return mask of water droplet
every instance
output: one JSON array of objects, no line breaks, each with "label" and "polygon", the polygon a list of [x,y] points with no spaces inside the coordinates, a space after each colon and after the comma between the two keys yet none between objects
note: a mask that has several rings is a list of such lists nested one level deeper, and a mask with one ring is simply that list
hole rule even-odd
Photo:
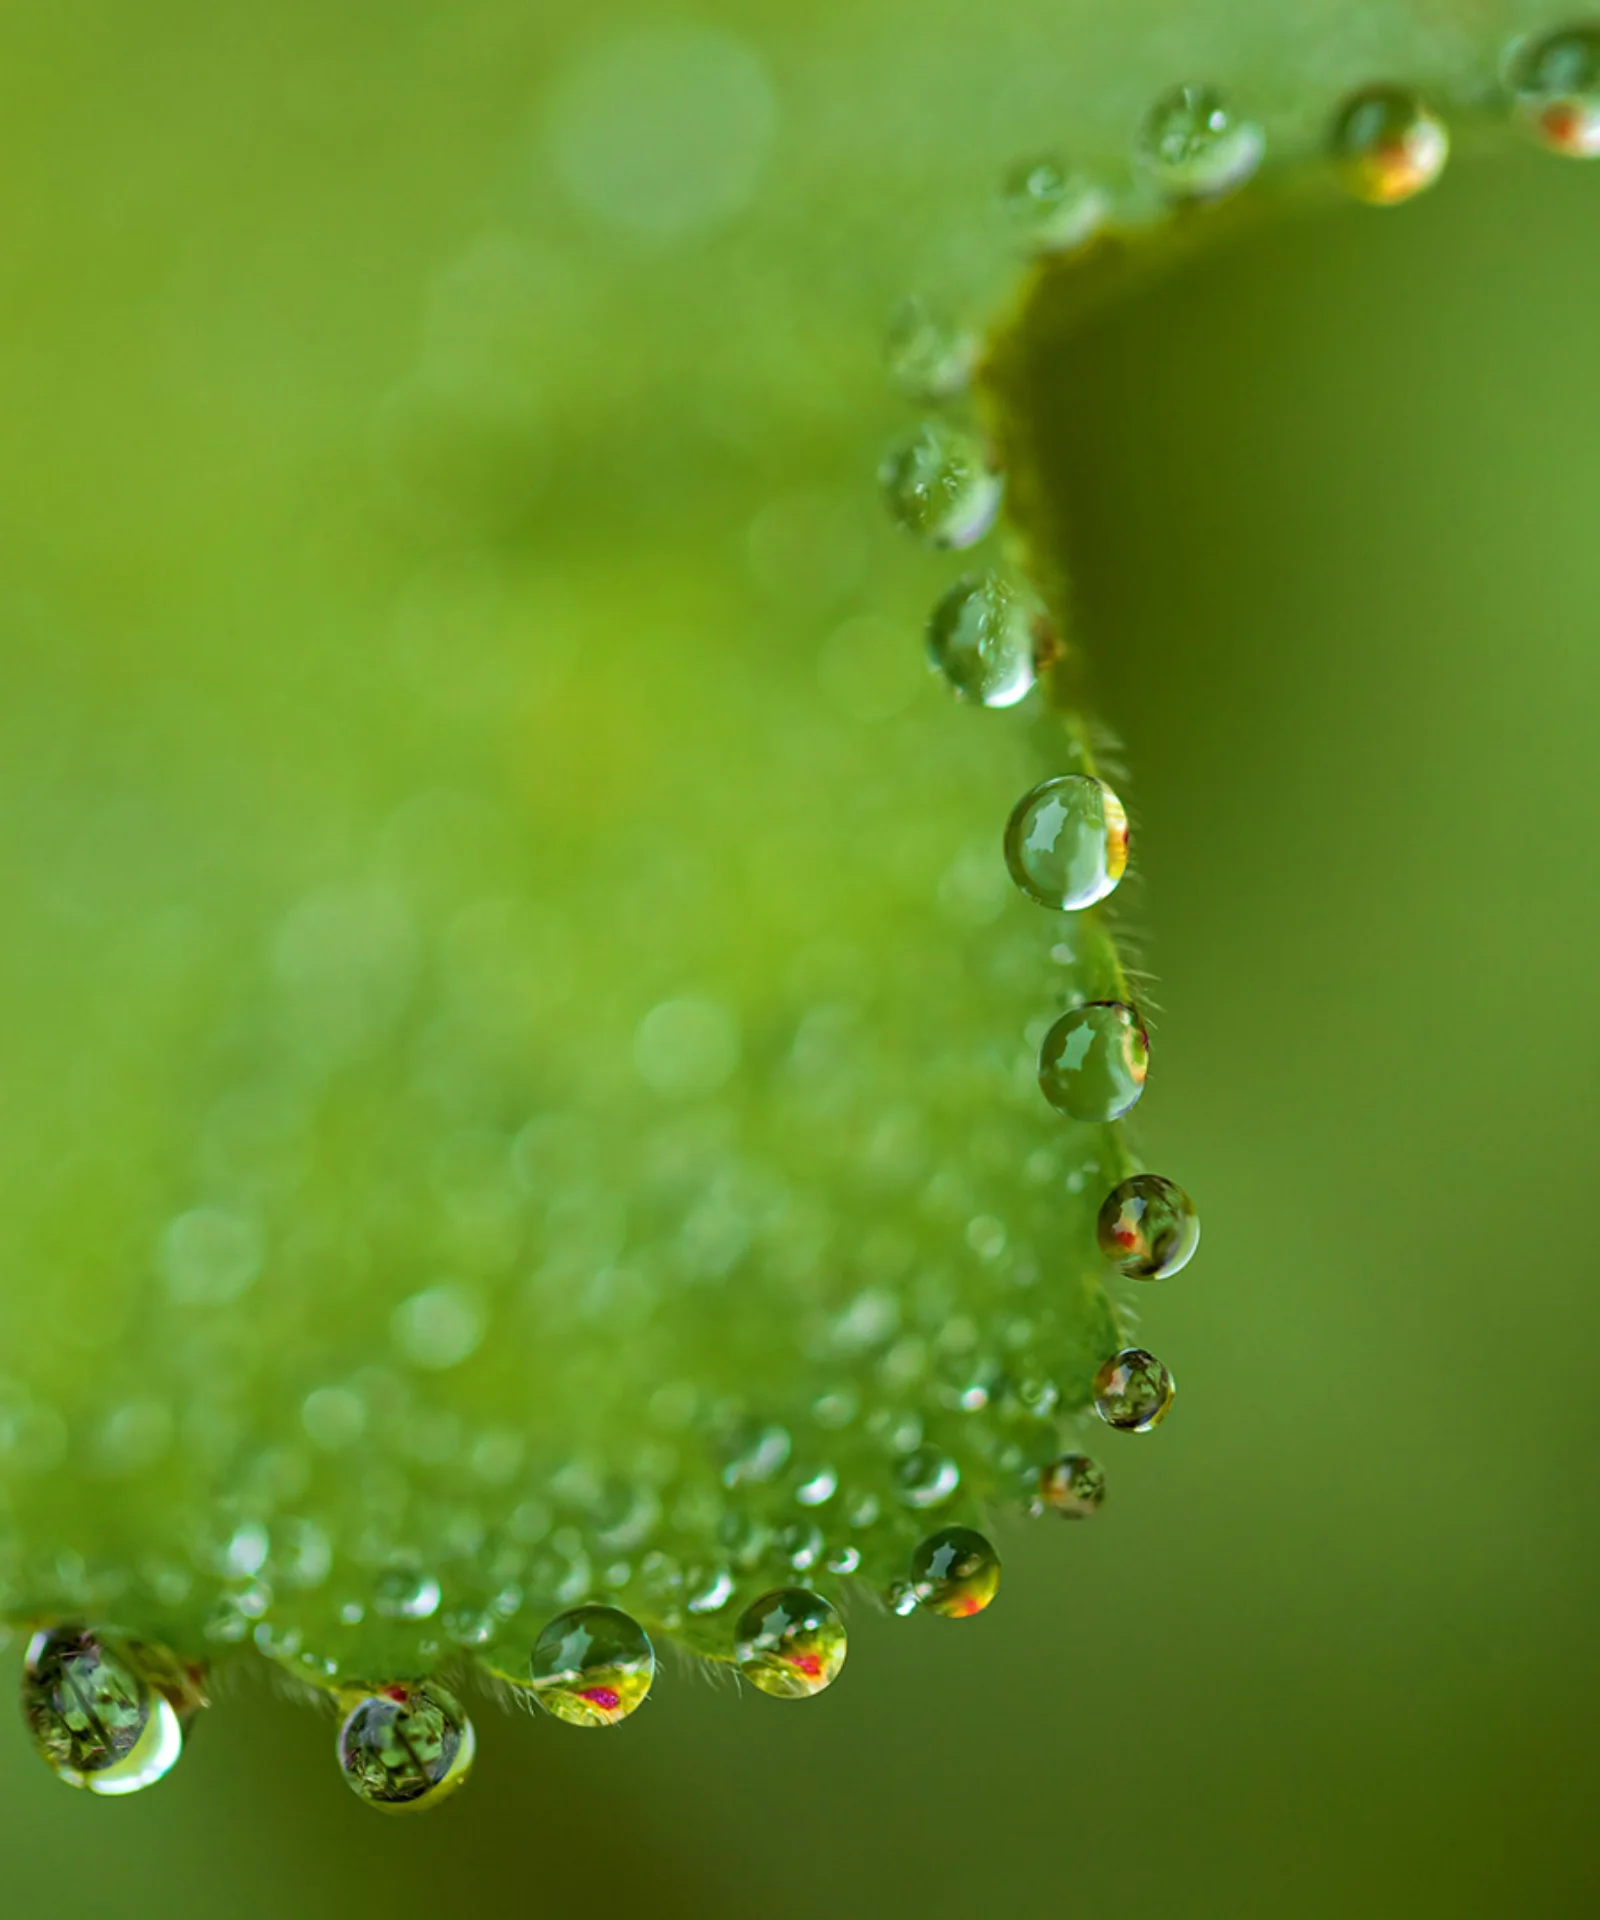
[{"label": "water droplet", "polygon": [[585,1604],[552,1620],[538,1636],[531,1658],[531,1679],[537,1700],[552,1716],[578,1727],[606,1727],[616,1725],[633,1713],[649,1693],[655,1673],[655,1655],[646,1631],[626,1613],[609,1606]]},{"label": "water droplet", "polygon": [[1070,252],[1086,244],[1104,224],[1110,211],[1109,198],[1100,186],[1081,174],[1069,172],[1055,156],[1042,156],[1017,164],[1003,178],[1000,196],[1002,211],[1021,245],[1035,253]]},{"label": "water droplet", "polygon": [[738,1065],[741,1049],[739,1025],[732,1012],[719,1002],[695,995],[661,1001],[642,1017],[634,1035],[633,1052],[635,1070],[649,1088],[669,1098],[686,1099],[712,1094],[726,1084]]},{"label": "water droplet", "polygon": [[1005,861],[1018,888],[1036,903],[1055,910],[1078,911],[1108,897],[1122,878],[1128,861],[1129,829],[1126,812],[1116,794],[1100,780],[1087,775],[1065,775],[1043,781],[1016,803],[1004,833]]},{"label": "water droplet", "polygon": [[349,1388],[330,1386],[315,1389],[306,1396],[301,1409],[301,1420],[306,1432],[316,1445],[328,1452],[342,1451],[360,1438],[365,1428],[367,1416],[366,1405],[360,1394]]},{"label": "water droplet", "polygon": [[837,1475],[833,1467],[823,1466],[807,1477],[795,1490],[795,1500],[804,1507],[811,1508],[826,1504],[836,1494],[838,1483]]},{"label": "water droplet", "polygon": [[846,1659],[847,1643],[844,1625],[829,1602],[811,1591],[783,1588],[760,1597],[742,1615],[736,1627],[735,1659],[743,1675],[762,1691],[778,1698],[808,1697],[821,1692],[833,1682]]},{"label": "water droplet", "polygon": [[135,1792],[166,1776],[181,1755],[184,1729],[170,1697],[141,1671],[137,1650],[77,1626],[63,1626],[35,1633],[26,1651],[22,1691],[23,1712],[37,1751],[61,1780],[99,1795],[116,1796]]},{"label": "water droplet", "polygon": [[826,1543],[820,1527],[810,1523],[794,1522],[781,1527],[776,1534],[774,1544],[793,1569],[798,1572],[808,1571],[821,1557]]},{"label": "water droplet", "polygon": [[920,401],[937,401],[958,395],[969,384],[975,353],[974,339],[915,295],[902,298],[892,315],[886,338],[886,364],[894,385],[909,398]]},{"label": "water droplet", "polygon": [[1020,702],[1035,685],[1037,640],[1044,615],[1037,601],[997,573],[993,571],[959,580],[937,603],[927,632],[927,648],[932,664],[961,700],[993,709],[1006,709]]},{"label": "water droplet", "polygon": [[160,1244],[160,1259],[170,1298],[179,1305],[224,1305],[238,1298],[255,1282],[263,1266],[265,1247],[261,1229],[254,1220],[216,1207],[200,1207],[177,1217],[165,1229]]},{"label": "water droplet", "polygon": [[1330,143],[1334,162],[1348,190],[1357,198],[1371,205],[1386,206],[1404,202],[1433,184],[1443,170],[1449,151],[1448,130],[1417,93],[1405,88],[1384,85],[1367,88],[1347,98],[1336,118]]},{"label": "water droplet", "polygon": [[857,1547],[847,1545],[833,1550],[828,1554],[825,1564],[830,1572],[840,1575],[854,1574],[860,1567],[862,1555]]},{"label": "water droplet", "polygon": [[941,1617],[957,1619],[970,1617],[985,1610],[994,1601],[1000,1582],[1001,1566],[998,1554],[988,1538],[965,1527],[949,1527],[925,1539],[914,1552],[912,1563],[912,1584],[918,1604]]},{"label": "water droplet", "polygon": [[438,1580],[418,1569],[401,1567],[391,1569],[380,1575],[373,1586],[373,1608],[384,1618],[402,1620],[419,1620],[431,1618],[441,1603],[441,1589]]},{"label": "water droplet", "polygon": [[1068,1453],[1039,1471],[1031,1510],[1036,1516],[1048,1511],[1066,1518],[1086,1518],[1099,1511],[1104,1502],[1106,1489],[1104,1472],[1100,1465],[1086,1454]]},{"label": "water droplet", "polygon": [[1557,153],[1576,158],[1600,157],[1600,24],[1584,24],[1516,45],[1508,65],[1508,78],[1519,107],[1544,145]]},{"label": "water droplet", "polygon": [[386,1812],[403,1813],[438,1804],[466,1780],[476,1751],[473,1727],[458,1701],[442,1687],[432,1682],[391,1684],[358,1702],[343,1723],[338,1740],[338,1759],[348,1786],[364,1803]]},{"label": "water droplet", "polygon": [[1121,1431],[1146,1432],[1160,1423],[1171,1407],[1176,1389],[1168,1369],[1154,1355],[1141,1348],[1128,1348],[1110,1357],[1096,1373],[1093,1384],[1095,1411],[1105,1423]]},{"label": "water droplet", "polygon": [[879,478],[891,514],[901,526],[932,547],[962,549],[972,546],[992,529],[1003,494],[1003,478],[990,466],[979,443],[971,435],[932,420],[891,448],[880,466]]},{"label": "water droplet", "polygon": [[960,1469],[954,1460],[934,1446],[923,1444],[901,1461],[896,1469],[896,1482],[900,1499],[906,1506],[919,1510],[936,1506],[951,1496],[960,1484]]},{"label": "water droplet", "polygon": [[1223,93],[1210,86],[1179,86],[1157,100],[1144,118],[1136,154],[1146,170],[1164,192],[1175,198],[1215,199],[1239,188],[1256,172],[1264,151],[1264,136],[1258,126],[1235,115]]},{"label": "water droplet", "polygon": [[914,1583],[908,1578],[891,1583],[885,1595],[886,1601],[892,1613],[898,1618],[907,1618],[917,1611],[918,1601]]},{"label": "water droplet", "polygon": [[1144,1174],[1131,1177],[1114,1187],[1101,1205],[1097,1221],[1097,1239],[1103,1255],[1125,1276],[1141,1280],[1171,1277],[1188,1264],[1200,1241],[1200,1222],[1190,1197],[1173,1182],[1159,1175]]},{"label": "water droplet", "polygon": [[1148,1036],[1135,1009],[1121,1002],[1092,1002],[1066,1013],[1049,1028],[1039,1054],[1039,1085],[1049,1103],[1067,1117],[1086,1122],[1109,1122],[1124,1116],[1139,1100],[1146,1080],[1149,1058]]},{"label": "water droplet", "polygon": [[692,1590],[685,1604],[691,1614],[701,1616],[716,1613],[726,1606],[734,1591],[734,1582],[727,1568],[717,1568],[710,1573],[690,1576]]},{"label": "water droplet", "polygon": [[390,1324],[395,1345],[412,1364],[434,1371],[449,1370],[469,1358],[481,1343],[488,1323],[483,1304],[475,1289],[449,1281],[416,1293],[395,1307]]}]

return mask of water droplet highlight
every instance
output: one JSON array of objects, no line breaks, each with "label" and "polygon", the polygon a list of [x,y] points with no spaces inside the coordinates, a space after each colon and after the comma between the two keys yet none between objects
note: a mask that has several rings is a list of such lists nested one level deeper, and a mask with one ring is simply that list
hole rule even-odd
[{"label": "water droplet highlight", "polygon": [[1050,1105],[1066,1116],[1084,1122],[1111,1122],[1128,1113],[1141,1097],[1149,1065],[1149,1038],[1135,1009],[1121,1002],[1091,1002],[1060,1017],[1046,1033],[1039,1055],[1039,1085]]},{"label": "water droplet highlight", "polygon": [[383,1812],[406,1813],[437,1805],[464,1782],[472,1766],[475,1749],[474,1729],[459,1702],[442,1687],[432,1683],[395,1683],[357,1701],[339,1730],[337,1753],[345,1781],[359,1799]]},{"label": "water droplet highlight", "polygon": [[[23,1714],[37,1751],[56,1775],[68,1784],[107,1797],[137,1792],[166,1776],[182,1754],[183,1725],[170,1697],[141,1668],[138,1649],[111,1640],[80,1626],[62,1626],[35,1633],[26,1651],[22,1688]],[[201,1704],[197,1689],[191,1705]]]},{"label": "water droplet highlight", "polygon": [[1143,1280],[1171,1277],[1186,1266],[1199,1245],[1200,1223],[1191,1199],[1177,1184],[1159,1175],[1144,1174],[1131,1177],[1112,1189],[1101,1206],[1097,1220],[1097,1239],[1104,1257],[1126,1277]]},{"label": "water droplet highlight", "polygon": [[1116,794],[1100,780],[1087,775],[1064,775],[1041,782],[1018,802],[1006,825],[1003,844],[1007,866],[1018,888],[1038,904],[1055,910],[1078,911],[1104,899],[1116,888],[1127,868],[1130,830],[1125,809]]},{"label": "water droplet highlight", "polygon": [[1009,708],[1024,699],[1035,683],[1038,640],[1044,616],[1036,600],[994,571],[958,581],[937,603],[928,627],[927,648],[931,663],[961,700],[993,709]]},{"label": "water droplet highlight", "polygon": [[912,1558],[912,1587],[919,1605],[940,1617],[955,1619],[969,1618],[987,1609],[997,1595],[1002,1567],[994,1546],[984,1535],[967,1528],[950,1526],[922,1541]]},{"label": "water droplet highlight", "polygon": [[1518,106],[1541,142],[1554,152],[1573,158],[1600,157],[1600,24],[1585,24],[1517,44],[1508,66],[1508,79]]},{"label": "water droplet highlight", "polygon": [[896,1470],[896,1479],[900,1499],[907,1506],[917,1510],[935,1507],[951,1496],[960,1485],[960,1468],[952,1458],[931,1445],[921,1445],[900,1462]]},{"label": "water droplet highlight", "polygon": [[1104,1423],[1121,1431],[1146,1432],[1158,1425],[1172,1406],[1176,1388],[1169,1370],[1154,1355],[1141,1348],[1128,1348],[1110,1357],[1096,1373],[1093,1384],[1095,1411]]},{"label": "water droplet highlight", "polygon": [[964,550],[988,534],[998,514],[1003,491],[1003,478],[990,466],[980,445],[971,435],[932,420],[890,449],[880,466],[879,478],[891,516],[920,540],[933,547]]},{"label": "water droplet highlight", "polygon": [[1069,170],[1055,156],[1040,156],[1016,164],[1003,178],[1000,191],[1001,210],[1020,244],[1034,253],[1069,253],[1085,245],[1103,226],[1111,210],[1108,196],[1096,182]]},{"label": "water droplet highlight", "polygon": [[827,1688],[837,1676],[846,1658],[847,1642],[843,1624],[832,1604],[812,1591],[782,1588],[760,1597],[742,1615],[736,1628],[735,1659],[743,1675],[762,1691],[777,1698],[811,1697]]},{"label": "water droplet highlight", "polygon": [[1449,136],[1444,124],[1415,91],[1395,86],[1373,86],[1351,96],[1340,109],[1334,124],[1330,148],[1338,173],[1351,194],[1369,205],[1386,206],[1403,203],[1433,184],[1441,174],[1449,153]]},{"label": "water droplet highlight", "polygon": [[652,1644],[643,1628],[625,1612],[603,1605],[584,1605],[559,1616],[542,1629],[530,1660],[533,1690],[541,1706],[559,1720],[580,1727],[611,1727],[629,1717],[647,1698],[656,1670]]},{"label": "water droplet highlight", "polygon": [[1236,116],[1224,94],[1210,86],[1179,86],[1155,101],[1142,124],[1136,157],[1157,185],[1172,198],[1217,199],[1242,186],[1257,170],[1265,148],[1261,128]]},{"label": "water droplet highlight", "polygon": [[1049,1512],[1070,1519],[1087,1518],[1098,1512],[1104,1503],[1106,1488],[1104,1469],[1088,1455],[1069,1452],[1041,1469],[1036,1482],[1036,1493],[1029,1510],[1036,1516]]},{"label": "water droplet highlight", "polygon": [[899,301],[887,330],[885,349],[887,369],[896,388],[913,400],[934,402],[960,394],[969,384],[975,355],[974,339],[914,294]]},{"label": "water droplet highlight", "polygon": [[429,1574],[410,1568],[393,1568],[380,1575],[374,1584],[373,1603],[375,1611],[385,1618],[399,1620],[422,1620],[432,1617],[439,1607],[442,1596],[439,1582]]}]

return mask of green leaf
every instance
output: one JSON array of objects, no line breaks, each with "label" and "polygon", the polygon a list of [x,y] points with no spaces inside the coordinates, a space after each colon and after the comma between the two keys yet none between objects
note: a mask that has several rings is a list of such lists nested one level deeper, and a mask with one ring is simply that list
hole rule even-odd
[{"label": "green leaf", "polygon": [[[274,21],[183,6],[85,41],[67,19],[34,18],[14,66],[50,77],[12,105],[34,184],[3,262],[7,683],[0,866],[15,932],[0,959],[4,1299],[0,1299],[0,1591],[15,1620],[84,1620],[211,1661],[254,1647],[312,1685],[343,1689],[430,1674],[467,1652],[517,1682],[550,1615],[601,1599],[698,1652],[732,1658],[737,1617],[765,1589],[903,1583],[922,1536],[1018,1500],[1065,1447],[1123,1333],[1093,1229],[1103,1192],[1135,1164],[1121,1131],[1063,1120],[1040,1099],[1032,1056],[1058,1012],[1134,993],[1103,909],[1055,917],[1010,886],[1000,840],[1012,804],[1040,778],[1102,765],[1075,693],[1092,637],[1071,630],[1070,424],[1058,421],[1054,369],[1084,313],[1172,261],[1321,190],[1315,159],[1339,98],[1376,74],[1421,84],[1464,128],[1491,124],[1500,49],[1540,8],[1185,8],[1168,29],[1015,4],[874,15],[837,5],[715,29],[588,24],[570,40],[502,5]],[[920,660],[925,618],[971,562],[918,550],[874,497],[880,451],[922,418],[884,380],[879,340],[902,295],[943,303],[988,340],[977,405],[1008,467],[1009,522],[980,560],[1030,573],[1066,643],[1025,709],[959,705]],[[1182,79],[1219,81],[1267,134],[1264,174],[1233,202],[1154,218],[1126,163],[1145,106]],[[1108,186],[1122,238],[1026,273],[992,200],[1007,164],[1057,145]]]}]

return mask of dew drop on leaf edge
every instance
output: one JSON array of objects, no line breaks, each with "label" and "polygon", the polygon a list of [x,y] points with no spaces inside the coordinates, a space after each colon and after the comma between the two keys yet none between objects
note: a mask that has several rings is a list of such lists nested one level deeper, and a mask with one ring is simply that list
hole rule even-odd
[{"label": "dew drop on leaf edge", "polygon": [[1264,152],[1264,137],[1258,125],[1237,115],[1221,90],[1205,85],[1183,85],[1170,90],[1151,105],[1140,130],[1136,154],[1147,175],[1170,197],[1182,199],[1216,199],[1242,186],[1258,169]]},{"label": "dew drop on leaf edge", "polygon": [[537,1639],[530,1660],[530,1674],[535,1697],[546,1711],[568,1724],[586,1728],[615,1726],[635,1712],[649,1694],[655,1673],[655,1654],[647,1633],[630,1615],[608,1605],[590,1604],[570,1610],[548,1623]]},{"label": "dew drop on leaf edge", "polygon": [[1070,774],[1047,779],[1029,791],[1016,805],[1007,821],[1003,843],[1007,867],[1016,886],[1035,903],[1054,910],[1077,911],[1103,900],[1116,888],[1126,871],[1129,848],[1129,820],[1120,799],[1105,783],[1090,775]]},{"label": "dew drop on leaf edge", "polygon": [[436,1806],[462,1784],[469,1773],[475,1753],[475,1730],[458,1700],[434,1681],[387,1685],[355,1702],[341,1726],[337,1746],[339,1763],[348,1787],[365,1803],[383,1812],[406,1813]]},{"label": "dew drop on leaf edge", "polygon": [[1142,1280],[1172,1277],[1188,1264],[1200,1242],[1200,1221],[1191,1199],[1175,1182],[1156,1174],[1137,1174],[1118,1184],[1104,1199],[1097,1218],[1097,1240],[1104,1257],[1125,1277]]},{"label": "dew drop on leaf edge", "polygon": [[1340,178],[1354,197],[1373,206],[1394,206],[1409,200],[1433,184],[1442,172],[1449,153],[1449,134],[1444,124],[1417,92],[1400,86],[1372,86],[1348,97],[1336,115],[1331,138],[1331,153]]},{"label": "dew drop on leaf edge", "polygon": [[1600,23],[1584,23],[1516,43],[1508,61],[1507,78],[1517,104],[1538,139],[1553,152],[1572,158],[1600,157]]},{"label": "dew drop on leaf edge", "polygon": [[965,1527],[955,1526],[943,1529],[923,1540],[914,1552],[911,1567],[912,1586],[920,1607],[942,1618],[959,1619],[972,1617],[988,1608],[998,1592],[1001,1570],[1000,1558],[991,1542],[982,1534]]},{"label": "dew drop on leaf edge", "polygon": [[1121,1002],[1091,1002],[1062,1015],[1046,1033],[1039,1054],[1039,1084],[1049,1104],[1066,1117],[1088,1123],[1109,1123],[1131,1111],[1142,1095],[1149,1066],[1149,1038],[1135,1009]]},{"label": "dew drop on leaf edge", "polygon": [[821,1692],[833,1683],[845,1661],[847,1646],[845,1628],[835,1608],[824,1597],[805,1589],[779,1589],[761,1596],[740,1616],[735,1633],[735,1659],[742,1675],[761,1691],[777,1698],[805,1698]]},{"label": "dew drop on leaf edge", "polygon": [[1116,1430],[1141,1433],[1151,1430],[1164,1419],[1175,1397],[1175,1384],[1165,1364],[1143,1348],[1127,1348],[1110,1357],[1095,1374],[1093,1385],[1095,1411],[1101,1420]]}]

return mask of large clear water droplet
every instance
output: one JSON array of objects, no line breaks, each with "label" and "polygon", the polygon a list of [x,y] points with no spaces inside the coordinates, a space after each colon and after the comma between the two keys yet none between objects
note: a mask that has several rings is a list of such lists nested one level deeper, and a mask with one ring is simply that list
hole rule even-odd
[{"label": "large clear water droplet", "polygon": [[1444,123],[1415,91],[1397,86],[1372,86],[1348,97],[1337,114],[1331,138],[1331,153],[1343,183],[1355,197],[1371,205],[1386,206],[1403,203],[1433,184],[1440,177],[1449,153],[1449,135]]},{"label": "large clear water droplet", "polygon": [[144,1671],[137,1648],[79,1626],[62,1626],[35,1633],[26,1651],[22,1689],[22,1710],[37,1751],[58,1777],[69,1784],[107,1797],[140,1791],[164,1777],[178,1761],[183,1748],[183,1724],[172,1698]]},{"label": "large clear water droplet", "polygon": [[1173,198],[1216,199],[1242,186],[1258,169],[1264,150],[1264,135],[1256,124],[1238,117],[1221,91],[1209,86],[1179,86],[1155,101],[1142,125],[1137,151],[1138,160],[1160,188]]},{"label": "large clear water droplet", "polygon": [[1057,910],[1080,911],[1111,894],[1127,869],[1130,827],[1121,801],[1104,782],[1090,776],[1073,774],[1048,779],[1031,790],[1014,808],[1004,832],[1004,853],[1012,878],[1021,890],[1040,905]]},{"label": "large clear water droplet", "polygon": [[1004,709],[1019,703],[1035,684],[1037,651],[1044,626],[1043,610],[1034,598],[995,571],[960,579],[937,603],[929,625],[927,643],[931,663],[961,699],[989,708]]},{"label": "large clear water droplet", "polygon": [[539,1703],[558,1720],[580,1727],[608,1727],[621,1723],[641,1705],[651,1689],[655,1671],[654,1649],[644,1629],[630,1615],[609,1606],[593,1604],[578,1607],[552,1620],[539,1635],[531,1657],[531,1680]]},{"label": "large clear water droplet", "polygon": [[1176,1388],[1169,1370],[1155,1356],[1142,1348],[1130,1348],[1113,1355],[1096,1373],[1093,1384],[1095,1411],[1106,1424],[1123,1431],[1146,1432],[1160,1423],[1171,1407]]},{"label": "large clear water droplet", "polygon": [[338,1739],[338,1759],[347,1784],[360,1799],[383,1812],[414,1812],[438,1804],[464,1782],[473,1762],[476,1738],[470,1721],[456,1698],[435,1682],[391,1684],[360,1700],[345,1718]]},{"label": "large clear water droplet", "polygon": [[986,1536],[965,1527],[949,1527],[934,1534],[920,1543],[912,1558],[912,1584],[918,1603],[926,1610],[945,1618],[968,1618],[985,1610],[993,1602],[999,1588],[1001,1565],[997,1552]]},{"label": "large clear water droplet", "polygon": [[736,1627],[735,1659],[743,1675],[762,1691],[777,1698],[801,1698],[820,1693],[834,1681],[847,1655],[845,1627],[831,1604],[816,1593],[799,1589],[780,1589],[759,1597],[741,1616]]},{"label": "large clear water droplet", "polygon": [[1040,156],[1017,164],[1004,177],[999,194],[1003,213],[1021,245],[1034,253],[1070,252],[1086,244],[1103,226],[1110,212],[1109,197],[1101,186],[1082,174],[1070,172],[1056,156]]},{"label": "large clear water droplet", "polygon": [[1518,105],[1542,143],[1557,153],[1576,158],[1600,157],[1600,23],[1587,23],[1518,43],[1508,64],[1508,79]]},{"label": "large clear water droplet", "polygon": [[974,339],[922,299],[913,295],[900,300],[892,315],[886,337],[886,363],[893,383],[910,399],[936,402],[964,392],[970,381],[975,355]]},{"label": "large clear water droplet", "polygon": [[1141,1097],[1149,1065],[1149,1038],[1135,1009],[1121,1002],[1093,1002],[1067,1012],[1050,1027],[1040,1048],[1039,1085],[1049,1103],[1065,1116],[1085,1122],[1111,1122],[1128,1113]]},{"label": "large clear water droplet", "polygon": [[1102,1204],[1097,1221],[1097,1239],[1103,1255],[1125,1276],[1141,1280],[1171,1277],[1188,1264],[1200,1241],[1200,1222],[1190,1197],[1175,1183],[1159,1175],[1141,1174],[1127,1179],[1112,1189]]},{"label": "large clear water droplet", "polygon": [[879,477],[891,515],[910,532],[933,548],[965,549],[988,534],[998,513],[1003,491],[1002,477],[991,467],[980,444],[971,435],[939,421],[928,421],[889,450],[880,466]]},{"label": "large clear water droplet", "polygon": [[1106,1484],[1103,1468],[1088,1455],[1069,1452],[1040,1470],[1030,1511],[1036,1516],[1049,1512],[1065,1518],[1087,1518],[1098,1512],[1105,1500]]}]

